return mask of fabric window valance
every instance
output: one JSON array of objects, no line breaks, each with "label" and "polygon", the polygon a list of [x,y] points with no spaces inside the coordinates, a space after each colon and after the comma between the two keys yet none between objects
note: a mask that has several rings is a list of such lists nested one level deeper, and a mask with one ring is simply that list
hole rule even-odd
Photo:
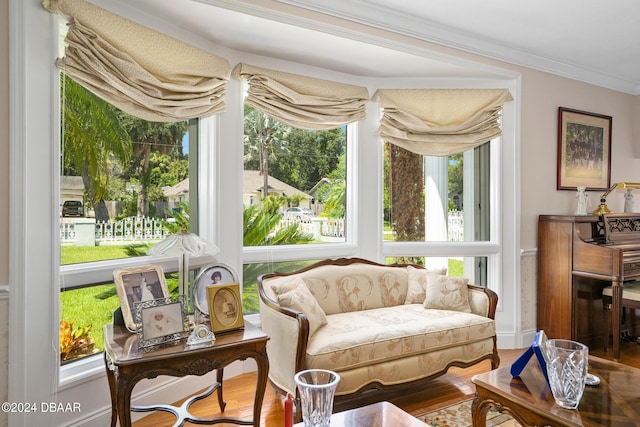
[{"label": "fabric window valance", "polygon": [[368,90],[362,87],[267,69],[240,63],[233,69],[232,76],[247,79],[249,88],[245,103],[250,105],[282,123],[298,128],[310,130],[320,130],[336,128],[361,119],[365,117],[365,105],[369,98]]},{"label": "fabric window valance", "polygon": [[383,112],[378,131],[378,135],[384,140],[418,154],[437,156],[443,156],[462,152],[480,145],[496,137],[501,135],[500,118],[503,103],[513,99],[508,89],[381,89],[375,93],[373,100],[379,102]]},{"label": "fabric window valance", "polygon": [[70,17],[65,56],[57,60],[57,66],[86,88],[126,112],[146,120],[170,122],[208,116],[222,112],[225,108],[224,97],[231,69],[228,61],[112,13],[82,0],[43,0],[43,6],[53,12],[59,12]]}]

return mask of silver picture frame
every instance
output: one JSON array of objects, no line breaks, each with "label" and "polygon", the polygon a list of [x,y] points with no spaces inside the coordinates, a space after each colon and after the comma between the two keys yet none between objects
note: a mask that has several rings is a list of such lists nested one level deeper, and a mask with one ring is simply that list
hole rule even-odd
[{"label": "silver picture frame", "polygon": [[138,348],[142,350],[155,347],[163,344],[181,340],[189,336],[190,329],[187,308],[182,295],[175,298],[162,298],[140,302],[135,304],[135,319],[137,327]]}]

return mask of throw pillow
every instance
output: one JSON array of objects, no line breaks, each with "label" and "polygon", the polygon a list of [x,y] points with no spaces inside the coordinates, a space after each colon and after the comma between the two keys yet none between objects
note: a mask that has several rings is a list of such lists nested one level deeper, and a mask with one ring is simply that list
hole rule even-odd
[{"label": "throw pillow", "polygon": [[423,304],[426,296],[426,285],[428,277],[434,277],[440,275],[447,275],[447,268],[435,269],[422,269],[411,266],[407,266],[408,280],[408,285],[407,296],[405,300],[405,304],[412,304],[416,303]]},{"label": "throw pillow", "polygon": [[297,278],[292,281],[281,284],[273,285],[272,289],[276,295],[279,304],[285,307],[294,309],[303,313],[309,322],[310,336],[314,334],[320,327],[327,324],[327,318],[325,313],[315,298],[310,291],[302,278]]},{"label": "throw pillow", "polygon": [[452,310],[471,313],[471,310],[468,297],[468,286],[469,279],[460,277],[440,276],[431,278],[427,281],[426,296],[423,307],[428,308]]}]

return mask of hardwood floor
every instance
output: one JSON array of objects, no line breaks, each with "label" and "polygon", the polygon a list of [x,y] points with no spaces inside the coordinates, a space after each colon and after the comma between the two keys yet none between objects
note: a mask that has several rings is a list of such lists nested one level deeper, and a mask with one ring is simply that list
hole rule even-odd
[{"label": "hardwood floor", "polygon": [[[467,369],[451,368],[447,374],[433,380],[431,386],[427,387],[423,392],[402,396],[390,401],[407,412],[416,415],[422,414],[451,402],[459,401],[473,396],[476,388],[470,380],[476,374],[490,370],[490,362],[486,361]],[[255,389],[255,374],[250,373],[238,376],[225,381],[224,397],[227,402],[226,416],[251,418],[253,401]],[[276,395],[271,387],[267,385],[261,416],[261,426],[272,427],[279,427],[284,425],[282,400]],[[220,414],[215,394],[203,400],[193,404],[190,409],[194,415],[204,417],[214,417]],[[172,426],[175,419],[172,415],[161,412],[155,412],[134,423],[133,427],[145,427]],[[640,368],[640,345],[630,342],[623,342],[621,348],[621,363]],[[524,350],[500,350],[501,366],[509,366]],[[589,354],[612,360],[611,349],[607,355],[600,349],[592,349]],[[215,424],[219,426],[226,426],[229,424]],[[175,403],[181,404],[184,399]],[[189,422],[185,425],[194,425]]]}]

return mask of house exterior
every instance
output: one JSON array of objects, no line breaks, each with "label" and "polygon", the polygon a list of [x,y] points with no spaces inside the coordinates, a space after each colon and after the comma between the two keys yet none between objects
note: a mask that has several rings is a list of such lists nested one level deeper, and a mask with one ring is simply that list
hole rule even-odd
[{"label": "house exterior", "polygon": [[[243,205],[248,206],[255,204],[259,204],[263,196],[264,177],[257,171],[245,170],[243,174]],[[309,195],[273,177],[269,176],[268,181],[269,190],[268,188],[269,195],[278,196],[285,196],[289,198],[296,196],[301,198],[298,206],[310,208],[312,197]]]},{"label": "house exterior", "polygon": [[[51,97],[55,90],[51,44],[53,21],[38,0],[0,0],[0,96],[0,235],[9,237],[0,240],[0,399],[4,402],[82,402],[82,413],[36,414],[0,414],[0,426],[7,425],[9,417],[18,425],[107,425],[110,413],[108,388],[103,366],[91,372],[91,377],[59,384],[57,353],[51,344],[57,342],[56,307],[59,290],[58,280],[51,274],[59,267],[51,225],[58,205],[51,187],[57,178],[52,170],[59,157],[51,142],[58,130]],[[611,182],[640,180],[640,96],[588,83],[578,75],[561,75],[509,63],[375,28],[364,28],[346,19],[309,14],[305,17],[329,32],[341,27],[375,41],[382,40],[419,53],[430,52],[437,58],[446,57],[459,64],[476,64],[481,68],[501,72],[513,89],[515,101],[507,115],[510,168],[505,168],[506,179],[501,182],[505,203],[513,207],[503,217],[503,238],[510,239],[505,249],[507,265],[497,317],[501,344],[514,347],[529,345],[535,333],[537,221],[540,214],[569,214],[575,211],[575,191],[556,191],[557,111],[560,105],[613,116],[613,134]],[[359,206],[357,251],[346,254],[374,258],[380,256],[378,238],[383,232],[365,233],[369,229],[379,231],[378,173],[382,163],[372,150],[363,150],[357,153],[361,186],[358,195]],[[219,200],[212,204],[218,207],[209,235],[218,237],[218,246],[224,248],[223,261],[242,267],[241,244],[234,238],[241,216]],[[204,182],[206,194],[226,195],[240,192],[238,165],[242,160],[224,151],[215,173]],[[136,18],[203,45],[203,39],[158,19],[147,19],[146,14],[119,1],[95,1],[132,14]],[[276,45],[262,55],[267,65],[280,66]],[[623,195],[612,193],[607,200],[610,207],[622,212]],[[369,136],[375,133],[374,119],[363,120],[361,135]],[[232,111],[224,117],[228,123],[236,124],[242,108],[234,105]],[[234,59],[258,60],[254,56],[232,51]],[[261,11],[274,7],[269,0],[257,0]],[[240,98],[239,82],[233,82],[230,92]],[[304,64],[289,64],[295,70],[305,68]],[[354,75],[351,80],[359,84],[364,78]],[[309,67],[309,72],[322,73],[318,68]],[[396,80],[388,84],[401,85],[405,82]],[[226,128],[221,131],[224,138],[230,131]],[[296,10],[287,9],[295,18]],[[470,83],[458,78],[458,84]],[[274,182],[274,190],[282,189]]]}]

